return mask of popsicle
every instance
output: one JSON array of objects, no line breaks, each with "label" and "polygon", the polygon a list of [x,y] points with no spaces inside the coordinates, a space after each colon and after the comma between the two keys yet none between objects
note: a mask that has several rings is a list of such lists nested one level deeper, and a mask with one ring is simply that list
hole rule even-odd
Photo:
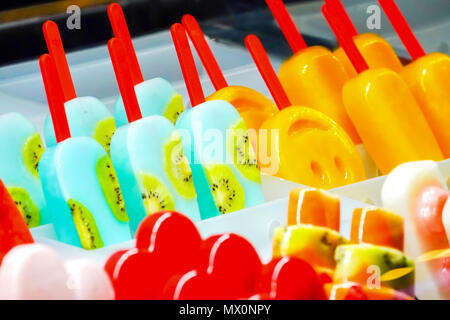
[{"label": "popsicle", "polygon": [[[243,119],[248,130],[255,130],[257,134],[259,128],[264,121],[277,113],[279,108],[269,99],[260,93],[252,89],[241,86],[229,86],[213,53],[207,42],[199,25],[193,16],[189,15],[185,15],[182,19],[182,23],[186,30],[214,86],[216,92],[207,97],[205,101],[218,100],[225,100],[233,105]],[[255,143],[252,142],[255,148]]]},{"label": "popsicle", "polygon": [[39,61],[45,88],[55,130],[57,145],[46,150],[39,164],[38,171],[42,181],[44,195],[53,218],[53,223],[58,239],[62,242],[90,250],[110,245],[131,239],[127,216],[122,195],[114,168],[108,155],[98,142],[89,137],[70,137],[70,132],[63,101],[62,87],[58,77],[54,60],[49,54],[43,54]]},{"label": "popsicle", "polygon": [[387,174],[398,165],[405,162],[419,160],[442,160],[443,156],[430,127],[406,84],[398,74],[391,70],[385,68],[369,69],[366,62],[357,49],[353,41],[338,22],[333,13],[328,12],[327,7],[323,6],[322,11],[341,45],[348,55],[359,75],[347,82],[343,88],[343,99],[346,110],[356,127],[362,139],[367,150],[383,174]]},{"label": "popsicle", "polygon": [[390,0],[380,0],[379,2],[391,22],[404,45],[410,54],[413,62],[404,67],[400,74],[414,96],[433,132],[445,158],[450,158],[450,132],[447,121],[450,117],[450,57],[445,54],[436,52],[427,55],[394,1]]},{"label": "popsicle", "polygon": [[264,201],[261,186],[260,174],[254,153],[250,143],[244,122],[234,107],[229,103],[223,100],[205,101],[201,85],[184,27],[180,24],[174,24],[171,28],[171,33],[186,85],[188,89],[192,107],[181,114],[176,124],[176,128],[180,133],[184,152],[191,166],[194,186],[198,195],[197,199],[202,219],[213,217],[222,214],[232,212],[259,204]]},{"label": "popsicle", "polygon": [[361,140],[344,107],[342,99],[342,87],[350,79],[344,68],[334,55],[326,48],[319,46],[307,47],[299,31],[295,25],[282,0],[265,0],[280,27],[294,54],[294,55],[282,64],[278,73],[279,78],[289,98],[294,105],[300,105],[312,108],[323,113],[338,123],[347,133],[355,144],[360,144]]},{"label": "popsicle", "polygon": [[113,164],[116,169],[124,200],[129,213],[131,230],[134,235],[141,221],[145,216],[161,210],[175,210],[185,213],[194,221],[199,221],[200,218],[192,176],[192,172],[183,151],[180,136],[175,127],[168,119],[162,116],[155,115],[142,118],[140,109],[129,70],[125,62],[126,52],[122,40],[113,37],[108,43],[108,47],[129,120],[129,124],[121,127],[116,131],[111,142],[111,157]]},{"label": "popsicle", "polygon": [[[184,107],[181,94],[177,93],[170,83],[165,79],[158,77],[144,81],[127,25],[121,6],[117,3],[113,3],[108,6],[107,12],[115,37],[121,39],[124,43],[127,54],[126,60],[131,73],[134,86],[143,117],[154,115],[163,115],[174,124],[180,114],[184,111]],[[114,116],[117,127],[128,124],[127,114],[121,97],[119,97],[115,103],[114,108]]]},{"label": "popsicle", "polygon": [[449,277],[450,271],[449,255],[444,254],[449,248],[449,236],[448,231],[450,194],[437,164],[432,161],[417,161],[403,164],[394,169],[388,176],[382,188],[381,195],[383,206],[400,214],[405,222],[405,252],[416,260],[417,272],[416,290],[418,299],[450,299]]},{"label": "popsicle", "polygon": [[[59,78],[62,86],[64,103],[72,137],[91,137],[101,144],[104,149],[109,153],[110,140],[116,128],[114,119],[108,109],[101,101],[96,98],[91,96],[83,97],[77,97],[72,80],[59,31],[57,25],[52,21],[46,21],[43,26],[43,30],[48,49],[56,64]],[[44,124],[44,134],[47,147],[55,146],[57,143],[53,128],[52,117],[48,114]]]},{"label": "popsicle", "polygon": [[[358,49],[370,68],[387,68],[398,73],[402,70],[402,63],[389,43],[380,36],[374,33],[369,33],[359,34],[342,4],[341,0],[325,0],[327,8],[340,18],[340,23],[346,28],[349,35],[353,40]],[[357,76],[357,73],[342,47],[340,47],[333,51],[335,57],[341,62],[350,78]]]},{"label": "popsicle", "polygon": [[19,113],[14,112],[0,115],[0,142],[2,146],[2,154],[0,162],[0,178],[8,190],[18,207],[27,224],[30,228],[49,223],[52,221],[46,205],[37,169],[38,164],[44,151],[44,147],[39,134],[31,122]]},{"label": "popsicle", "polygon": [[14,247],[21,244],[30,243],[34,242],[31,234],[23,216],[22,216],[15,203],[2,181],[0,179],[0,264],[6,254]]},{"label": "popsicle", "polygon": [[[339,125],[324,114],[310,108],[299,106],[292,106],[276,75],[264,50],[258,38],[253,35],[248,35],[245,40],[247,46],[274,99],[281,111],[263,123],[260,129],[259,136],[260,140],[258,147],[259,164],[262,171],[289,180],[313,187],[327,189],[359,181],[365,179],[365,171],[362,159],[351,139]],[[267,153],[274,163],[265,163],[262,157]]]}]

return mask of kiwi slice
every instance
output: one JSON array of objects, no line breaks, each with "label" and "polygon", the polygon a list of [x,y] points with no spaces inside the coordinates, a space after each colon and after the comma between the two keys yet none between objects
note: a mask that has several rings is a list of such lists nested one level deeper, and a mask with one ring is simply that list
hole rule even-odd
[{"label": "kiwi slice", "polygon": [[42,155],[44,152],[44,148],[39,134],[37,133],[27,138],[25,143],[23,147],[23,157],[25,165],[32,174],[39,179],[38,170],[38,165]]},{"label": "kiwi slice", "polygon": [[236,211],[245,208],[245,193],[243,188],[229,167],[223,164],[218,164],[216,165],[209,165],[204,167],[214,201],[219,211],[224,214]]},{"label": "kiwi slice", "polygon": [[104,245],[94,218],[90,211],[84,206],[80,203],[73,199],[69,199],[68,202],[73,218],[75,226],[77,230],[80,240],[81,244],[84,249],[90,250],[100,248],[102,248]]},{"label": "kiwi slice", "polygon": [[143,189],[146,190],[142,194],[142,198],[147,215],[154,213],[161,210],[175,210],[175,203],[173,197],[169,191],[164,184],[155,177],[149,174],[142,174],[140,176]]},{"label": "kiwi slice", "polygon": [[260,183],[261,181],[260,173],[258,168],[257,161],[253,148],[250,143],[248,134],[243,120],[240,118],[232,127],[227,130],[227,149],[229,153],[232,157],[234,163],[238,169],[247,179]]},{"label": "kiwi slice", "polygon": [[183,151],[180,135],[175,131],[167,142],[164,147],[165,162],[165,170],[168,174],[169,178],[180,195],[188,199],[195,198],[196,194],[193,182],[192,172],[188,161]]},{"label": "kiwi slice", "polygon": [[113,117],[111,117],[106,119],[99,122],[95,130],[93,138],[103,147],[108,154],[109,154],[111,141],[113,135],[116,130],[116,126],[115,121]]},{"label": "kiwi slice", "polygon": [[40,225],[40,215],[38,207],[34,204],[31,198],[26,190],[22,188],[18,187],[12,187],[7,189],[8,191],[26,222],[29,228],[36,227]]},{"label": "kiwi slice", "polygon": [[130,221],[126,212],[124,200],[122,194],[115,170],[108,155],[105,155],[97,161],[96,171],[99,182],[106,200],[110,208],[117,220],[124,222]]},{"label": "kiwi slice", "polygon": [[165,110],[163,115],[175,125],[176,121],[181,113],[184,112],[184,107],[182,99],[182,96],[177,93],[172,96],[172,97],[170,101],[167,106],[166,110]]}]

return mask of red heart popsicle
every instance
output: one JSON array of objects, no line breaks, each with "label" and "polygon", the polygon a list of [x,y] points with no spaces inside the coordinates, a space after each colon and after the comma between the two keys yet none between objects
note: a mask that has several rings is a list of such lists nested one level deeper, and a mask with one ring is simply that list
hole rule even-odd
[{"label": "red heart popsicle", "polygon": [[8,192],[7,189],[0,179],[0,263],[7,252],[14,247],[21,244],[32,243],[34,242],[29,229],[25,221],[12,198]]},{"label": "red heart popsicle", "polygon": [[261,275],[258,280],[258,292],[261,292],[260,296],[267,297],[274,300],[327,300],[322,282],[318,275],[312,266],[303,260],[291,257],[275,258],[263,268]]},{"label": "red heart popsicle", "polygon": [[175,211],[164,211],[147,216],[141,223],[136,234],[136,248],[123,252],[118,252],[111,256],[104,268],[111,277],[116,293],[117,299],[161,299],[164,286],[174,274],[182,274],[197,267],[199,250],[201,242],[201,238],[194,224],[185,216]]},{"label": "red heart popsicle", "polygon": [[[165,297],[178,300],[195,299],[239,299],[243,297],[247,297],[255,293],[256,280],[261,271],[262,265],[259,256],[251,244],[245,239],[238,235],[229,233],[218,236],[213,236],[205,240],[202,244],[201,252],[202,268],[195,269],[171,279],[171,281],[167,284]],[[203,265],[206,258],[208,263]]]}]

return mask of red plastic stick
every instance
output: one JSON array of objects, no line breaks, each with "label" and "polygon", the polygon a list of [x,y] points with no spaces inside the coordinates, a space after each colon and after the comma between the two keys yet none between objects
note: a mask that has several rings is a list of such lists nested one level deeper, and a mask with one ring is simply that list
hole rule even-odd
[{"label": "red plastic stick", "polygon": [[122,40],[117,38],[112,38],[108,43],[108,48],[116,76],[117,80],[129,123],[142,118],[141,112],[135,92],[131,74],[127,63],[123,63],[126,61],[127,53]]},{"label": "red plastic stick", "polygon": [[332,12],[328,12],[328,5],[322,5],[322,12],[325,18],[330,26],[338,41],[341,46],[344,50],[349,59],[358,73],[361,73],[369,68],[365,60],[359,51],[354,42],[352,37],[347,33],[343,26],[339,24],[338,17],[334,16]]},{"label": "red plastic stick", "polygon": [[245,39],[245,44],[251,55],[256,65],[275,101],[277,105],[280,110],[284,108],[288,107],[292,105],[289,100],[272,66],[268,56],[263,47],[260,41],[257,36],[253,35],[248,35]]},{"label": "red plastic stick", "polygon": [[53,58],[56,64],[57,68],[58,75],[62,86],[64,98],[64,102],[71,100],[76,98],[76,94],[69,68],[60,34],[57,26],[55,22],[48,20],[43,25],[43,32],[49,53]]},{"label": "red plastic stick", "polygon": [[122,40],[125,46],[127,53],[127,60],[129,64],[131,74],[133,83],[135,85],[143,82],[144,80],[139,64],[127,25],[125,17],[121,6],[117,3],[111,3],[107,9],[108,15],[115,37]]},{"label": "red plastic stick", "polygon": [[302,36],[291,17],[282,0],[265,0],[274,17],[280,27],[294,54],[303,49],[308,48]]},{"label": "red plastic stick", "polygon": [[182,19],[182,23],[186,30],[190,38],[193,43],[196,50],[199,55],[202,62],[215,88],[215,90],[219,90],[223,88],[229,86],[226,80],[214,55],[210,48],[198,23],[194,17],[190,15],[185,15]]},{"label": "red plastic stick", "polygon": [[399,8],[393,0],[378,0],[384,11],[404,45],[411,56],[412,59],[415,60],[421,57],[426,55],[426,53],[414,34],[407,21],[401,12]]},{"label": "red plastic stick", "polygon": [[45,54],[40,57],[39,62],[40,67],[48,102],[54,128],[57,143],[61,142],[70,137],[70,131],[66,115],[62,87],[57,71],[56,65],[53,57],[48,54]]},{"label": "red plastic stick", "polygon": [[347,34],[352,37],[358,35],[358,32],[352,21],[345,8],[342,4],[341,0],[325,0],[327,7],[330,12],[333,11],[333,14],[338,16],[341,22],[341,23],[346,29]]},{"label": "red plastic stick", "polygon": [[193,56],[191,51],[185,28],[179,23],[174,23],[170,29],[173,41],[177,54],[180,65],[183,75],[186,86],[188,91],[191,103],[193,107],[202,103],[205,102],[204,94],[202,88],[198,74]]}]

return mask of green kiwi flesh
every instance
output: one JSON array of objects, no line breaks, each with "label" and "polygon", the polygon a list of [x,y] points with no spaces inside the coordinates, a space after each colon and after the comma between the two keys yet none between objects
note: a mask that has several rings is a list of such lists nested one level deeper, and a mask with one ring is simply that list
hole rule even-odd
[{"label": "green kiwi flesh", "polygon": [[184,112],[184,107],[182,99],[182,96],[177,93],[172,96],[172,97],[167,106],[166,110],[165,110],[163,115],[175,125],[176,121],[181,113]]},{"label": "green kiwi flesh", "polygon": [[28,138],[24,144],[23,149],[23,159],[26,166],[29,171],[37,178],[39,178],[38,171],[38,165],[42,155],[44,151],[44,148],[39,134],[37,133]]},{"label": "green kiwi flesh", "polygon": [[111,117],[106,119],[99,122],[95,130],[93,138],[102,145],[102,146],[109,155],[110,150],[110,146],[112,137],[116,129],[114,118]]},{"label": "green kiwi flesh", "polygon": [[165,185],[154,176],[149,174],[144,174],[140,174],[141,185],[143,191],[141,195],[144,207],[147,215],[163,210],[175,210],[175,203],[173,197]]},{"label": "green kiwi flesh", "polygon": [[70,198],[67,202],[70,208],[75,226],[77,230],[80,240],[81,244],[84,249],[91,250],[104,247],[104,245],[98,228],[95,220],[93,216],[89,210],[84,206],[80,203]]},{"label": "green kiwi flesh", "polygon": [[40,225],[40,213],[38,208],[33,202],[27,191],[25,189],[18,187],[12,187],[7,189],[8,191],[26,222],[29,228],[36,227]]}]

